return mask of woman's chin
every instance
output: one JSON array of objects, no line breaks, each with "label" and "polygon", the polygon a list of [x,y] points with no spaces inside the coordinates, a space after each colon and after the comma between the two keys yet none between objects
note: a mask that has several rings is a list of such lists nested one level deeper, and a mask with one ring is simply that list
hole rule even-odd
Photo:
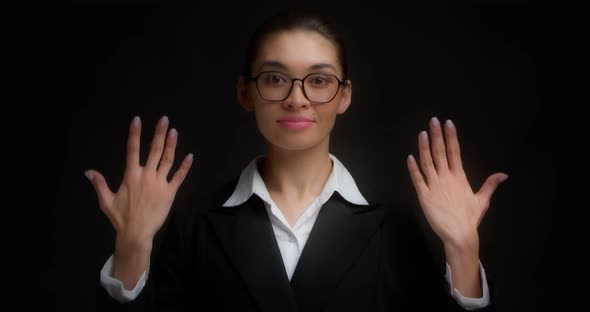
[{"label": "woman's chin", "polygon": [[321,140],[318,140],[318,138],[301,137],[287,136],[276,136],[271,140],[266,140],[268,145],[270,144],[277,148],[285,150],[296,151],[301,151],[310,149],[315,147],[321,143]]}]

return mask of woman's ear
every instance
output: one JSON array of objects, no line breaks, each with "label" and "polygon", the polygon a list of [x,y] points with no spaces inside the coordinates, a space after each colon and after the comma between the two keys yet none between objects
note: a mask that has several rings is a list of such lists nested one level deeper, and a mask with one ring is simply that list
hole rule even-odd
[{"label": "woman's ear", "polygon": [[350,80],[346,80],[346,82],[341,86],[342,90],[339,92],[342,92],[339,102],[337,111],[337,114],[342,114],[347,110],[351,103],[352,89],[352,83]]},{"label": "woman's ear", "polygon": [[253,105],[250,100],[250,98],[248,92],[248,82],[245,78],[244,76],[240,76],[237,86],[237,98],[238,102],[243,109],[247,112],[249,112],[253,111]]}]

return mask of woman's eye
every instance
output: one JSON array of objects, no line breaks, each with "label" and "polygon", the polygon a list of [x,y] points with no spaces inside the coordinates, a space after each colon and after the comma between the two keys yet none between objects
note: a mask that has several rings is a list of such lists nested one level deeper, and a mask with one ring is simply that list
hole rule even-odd
[{"label": "woman's eye", "polygon": [[322,76],[316,76],[311,78],[311,84],[315,86],[319,86],[326,85],[329,81],[326,77]]},{"label": "woman's eye", "polygon": [[276,85],[285,83],[286,81],[282,76],[278,75],[270,75],[265,78],[265,82],[269,84]]}]

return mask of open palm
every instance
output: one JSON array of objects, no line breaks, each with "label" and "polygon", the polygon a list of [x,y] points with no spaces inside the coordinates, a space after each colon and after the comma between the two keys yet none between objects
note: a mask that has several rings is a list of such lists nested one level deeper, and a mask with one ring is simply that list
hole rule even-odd
[{"label": "open palm", "polygon": [[418,141],[422,173],[414,157],[410,155],[407,162],[409,172],[418,196],[420,205],[428,222],[434,231],[444,243],[455,244],[461,244],[477,238],[477,229],[489,206],[492,194],[500,183],[506,180],[508,176],[503,173],[497,173],[490,175],[477,193],[472,191],[463,168],[456,128],[450,120],[445,123],[444,138],[443,140],[443,130],[438,120],[435,116],[430,122],[432,151],[425,131],[420,132]]},{"label": "open palm", "polygon": [[186,156],[170,181],[166,179],[173,164],[178,137],[176,129],[172,129],[166,136],[169,122],[167,116],[163,116],[158,123],[145,166],[141,166],[139,160],[141,124],[139,117],[135,117],[130,126],[128,139],[126,165],[124,177],[116,193],[112,192],[108,186],[103,175],[96,170],[91,169],[86,172],[96,191],[101,209],[109,219],[117,233],[117,238],[124,238],[137,242],[146,242],[150,244],[156,233],[165,221],[180,185],[183,181],[192,163],[192,153]]}]

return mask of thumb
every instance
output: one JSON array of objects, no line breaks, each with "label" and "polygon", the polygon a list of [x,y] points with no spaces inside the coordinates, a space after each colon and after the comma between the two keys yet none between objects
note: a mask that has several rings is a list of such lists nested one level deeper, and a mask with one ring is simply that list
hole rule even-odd
[{"label": "thumb", "polygon": [[84,172],[85,175],[92,184],[97,194],[98,199],[101,210],[110,217],[110,210],[114,197],[113,193],[108,186],[105,179],[103,175],[97,171],[91,169]]},{"label": "thumb", "polygon": [[486,203],[486,208],[489,204],[490,200],[493,193],[499,185],[501,183],[505,181],[508,177],[508,175],[504,173],[495,173],[488,177],[476,195],[484,202]]}]

